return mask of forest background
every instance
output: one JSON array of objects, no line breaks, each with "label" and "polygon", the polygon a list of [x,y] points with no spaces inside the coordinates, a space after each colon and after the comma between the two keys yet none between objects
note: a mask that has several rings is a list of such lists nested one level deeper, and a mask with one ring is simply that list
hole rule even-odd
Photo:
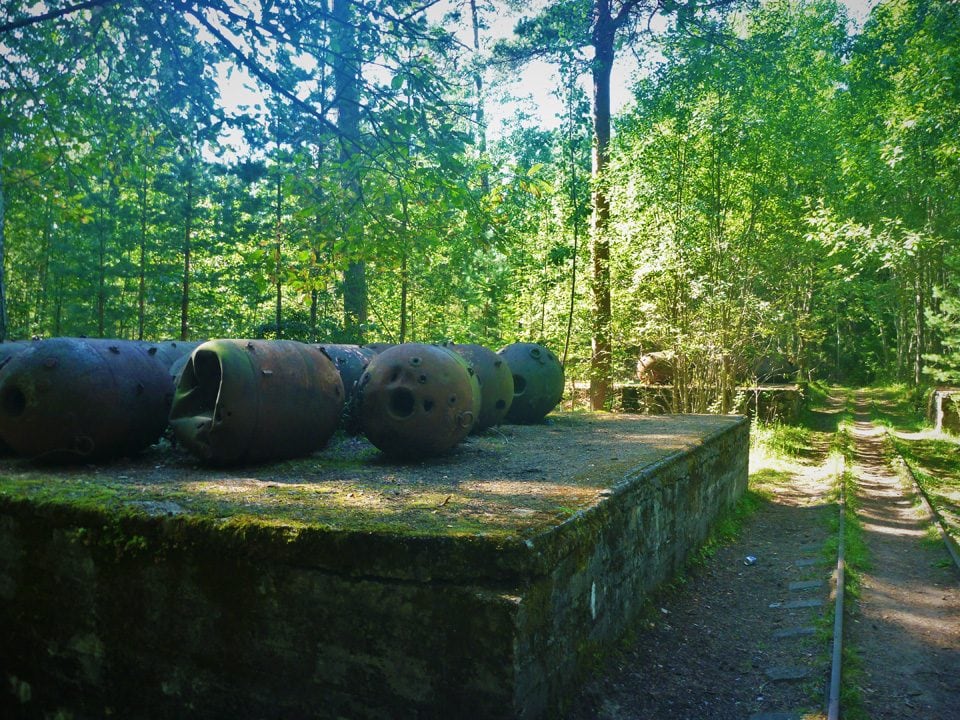
[{"label": "forest background", "polygon": [[[960,382],[960,4],[949,0],[882,0],[858,27],[834,0],[546,0],[532,4],[511,0],[157,0],[24,3],[1,0],[0,24],[0,340],[63,335],[139,338],[280,337],[313,342],[471,341],[495,348],[513,341],[541,341],[563,357],[568,378],[590,381],[593,407],[610,403],[609,383],[634,377],[638,356],[655,350],[672,353],[677,385],[726,387],[764,379],[765,368],[788,365],[801,377],[845,381]],[[503,96],[502,86],[534,60],[555,65],[558,116],[548,124]],[[610,69],[625,57],[635,64],[629,102],[612,112]],[[220,102],[217,80],[234,76],[253,86],[249,108]],[[513,12],[521,18],[509,38],[496,38],[490,24]],[[487,130],[490,117],[503,118],[496,135]]]}]

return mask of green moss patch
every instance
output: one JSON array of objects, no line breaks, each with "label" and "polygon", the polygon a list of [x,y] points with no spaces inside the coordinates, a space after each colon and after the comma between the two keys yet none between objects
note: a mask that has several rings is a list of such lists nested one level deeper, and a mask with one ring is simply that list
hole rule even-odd
[{"label": "green moss patch", "polygon": [[185,452],[164,442],[133,459],[101,466],[45,467],[14,459],[0,460],[0,503],[18,500],[41,506],[60,506],[115,515],[161,518],[200,519],[218,525],[255,525],[430,536],[530,537],[562,523],[573,514],[595,504],[609,489],[643,468],[696,445],[704,438],[741,420],[726,417],[682,416],[660,418],[573,413],[551,415],[549,423],[531,426],[503,426],[464,443],[448,455],[421,462],[400,464],[389,462],[363,438],[336,437],[325,450],[300,460],[238,468],[206,468]]}]

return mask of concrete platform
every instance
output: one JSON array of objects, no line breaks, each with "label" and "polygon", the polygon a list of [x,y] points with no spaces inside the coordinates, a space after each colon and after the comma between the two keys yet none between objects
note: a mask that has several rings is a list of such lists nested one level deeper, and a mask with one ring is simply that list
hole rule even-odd
[{"label": "concrete platform", "polygon": [[64,717],[321,718],[541,718],[560,712],[589,667],[629,629],[650,590],[672,574],[702,542],[715,518],[741,495],[747,483],[748,424],[742,417],[593,415],[553,414],[546,426],[504,426],[468,442],[444,458],[408,465],[389,464],[363,440],[343,438],[325,451],[300,461],[224,471],[204,469],[173,448],[156,448],[136,460],[93,468],[39,468],[6,459],[0,468],[0,716],[37,718],[62,711]]}]

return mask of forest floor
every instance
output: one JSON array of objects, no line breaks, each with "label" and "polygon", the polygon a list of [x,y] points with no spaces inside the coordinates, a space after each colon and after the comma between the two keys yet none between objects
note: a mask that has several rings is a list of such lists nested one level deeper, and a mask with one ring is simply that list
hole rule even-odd
[{"label": "forest floor", "polygon": [[[808,432],[797,432],[790,458],[752,458],[749,501],[756,509],[738,522],[734,539],[712,547],[685,575],[653,598],[646,616],[617,657],[586,685],[567,716],[572,720],[601,719],[779,720],[824,718],[829,684],[838,507],[835,502],[844,467],[843,434],[851,418],[841,392],[807,417]],[[871,572],[857,576],[863,597],[847,607],[847,658],[843,718],[953,718],[960,701],[957,670],[960,666],[960,576],[943,562],[947,550],[922,540],[926,521],[884,454],[882,430],[872,423],[861,396],[845,456],[850,457]]]}]

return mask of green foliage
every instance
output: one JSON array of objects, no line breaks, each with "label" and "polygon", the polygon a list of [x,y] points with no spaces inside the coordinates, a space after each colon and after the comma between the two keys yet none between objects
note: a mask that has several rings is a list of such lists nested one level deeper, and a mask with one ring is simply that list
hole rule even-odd
[{"label": "green foliage", "polygon": [[874,421],[889,428],[904,431],[919,431],[927,425],[925,411],[927,394],[924,388],[914,387],[904,383],[900,383],[874,388],[866,392],[871,402],[871,416]]},{"label": "green foliage", "polygon": [[[591,179],[591,101],[579,83],[589,69],[591,2],[560,0],[519,23],[514,38],[488,53],[456,42],[462,19],[455,12],[434,24],[417,4],[374,1],[273,3],[269,16],[241,21],[221,3],[197,3],[170,14],[162,3],[113,3],[46,22],[31,22],[20,4],[4,2],[4,16],[22,22],[4,32],[0,80],[0,304],[0,336],[75,334],[133,337],[285,336],[313,340],[462,340],[496,346],[517,340],[542,341],[567,358],[567,377],[585,380],[597,314],[591,231],[592,196],[609,197],[611,332],[616,379],[633,379],[639,354],[669,349],[675,357],[675,411],[728,411],[738,386],[763,380],[771,364],[791,368],[801,380],[956,382],[960,371],[958,289],[960,208],[953,197],[960,182],[960,13],[950,1],[891,0],[875,6],[861,34],[850,36],[842,6],[831,0],[776,1],[728,13],[665,3],[666,31],[641,43],[638,25],[618,26],[646,64],[633,87],[634,103],[617,118],[607,173]],[[561,111],[553,128],[540,128],[520,113],[487,145],[478,108],[496,102],[483,63],[545,58],[559,66]],[[232,109],[215,102],[218,76],[257,87],[263,101]],[[477,31],[503,6],[483,5]],[[364,18],[346,29],[333,12]],[[243,138],[242,151],[228,150],[227,139]]]},{"label": "green foliage", "polygon": [[932,329],[939,331],[939,342],[942,348],[941,352],[928,354],[923,357],[931,364],[925,369],[936,381],[960,385],[960,296],[947,296],[935,291],[934,298],[940,301],[940,306],[938,311],[927,308],[927,322]]},{"label": "green foliage", "polygon": [[811,438],[811,431],[805,427],[781,423],[777,421],[770,423],[754,420],[750,430],[751,448],[765,451],[767,454],[780,457],[793,458],[800,456],[808,450]]},{"label": "green foliage", "polygon": [[752,376],[763,359],[785,357],[802,371],[820,364],[815,350],[824,336],[820,307],[827,313],[833,300],[823,286],[830,280],[820,247],[807,236],[808,199],[826,194],[837,149],[832,142],[838,122],[833,88],[842,78],[843,18],[833,3],[772,3],[749,14],[720,23],[715,32],[723,41],[709,46],[680,30],[665,37],[661,47],[666,59],[655,75],[639,86],[636,110],[623,119],[610,181],[621,264],[614,269],[615,307],[627,310],[613,320],[626,347],[674,351],[681,385],[690,389],[706,385],[727,387]]},{"label": "green foliage", "polygon": [[876,286],[872,324],[889,378],[921,383],[925,352],[937,351],[938,335],[925,321],[929,309],[936,311],[935,286],[942,285],[957,260],[957,205],[952,199],[957,180],[957,154],[960,143],[957,109],[960,90],[949,78],[957,72],[960,17],[955,2],[901,0],[878,4],[853,46],[848,72],[848,90],[844,97],[844,114],[849,118],[841,161],[847,191],[833,200],[840,213],[862,228],[860,241],[846,249],[853,254],[857,283]]},{"label": "green foliage", "polygon": [[762,507],[764,503],[769,501],[765,494],[751,488],[746,491],[733,508],[723,514],[716,522],[709,536],[690,560],[691,565],[703,565],[713,557],[719,550],[735,541],[741,533],[744,523]]},{"label": "green foliage", "polygon": [[[270,10],[284,20],[243,20],[221,4],[202,3],[168,17],[151,3],[109,4],[93,13],[67,13],[59,22],[28,23],[5,34],[5,64],[0,68],[5,116],[20,118],[1,139],[6,237],[10,274],[7,297],[11,336],[70,334],[164,337],[262,334],[272,321],[274,335],[299,322],[298,336],[308,339],[343,337],[344,271],[350,266],[375,261],[371,301],[393,305],[399,266],[406,262],[426,271],[407,279],[414,293],[416,286],[446,288],[439,301],[425,299],[443,318],[443,303],[458,297],[457,272],[487,222],[474,173],[465,163],[469,137],[452,104],[461,89],[443,66],[454,57],[450,34],[427,23],[421,9],[372,1],[362,31],[349,37],[336,34],[326,3],[280,4]],[[264,91],[266,102],[233,117],[214,104],[214,69],[248,76]],[[365,107],[354,137],[325,114],[343,89],[329,79],[338,72],[353,84],[354,98]],[[251,157],[225,163],[217,160],[228,124],[242,130]],[[416,262],[441,243],[453,256],[439,278]],[[371,60],[390,73],[386,85],[359,74],[359,64]],[[382,333],[396,334],[395,311],[376,308]],[[239,44],[217,31],[217,22],[239,39]],[[285,311],[301,317],[283,321]],[[319,73],[304,71],[312,61]]]},{"label": "green foliage", "polygon": [[532,58],[545,58],[568,57],[591,44],[591,24],[594,17],[594,0],[557,0],[532,17],[523,17],[517,22],[513,39],[499,41],[494,48],[494,54],[502,61],[518,67]]}]

